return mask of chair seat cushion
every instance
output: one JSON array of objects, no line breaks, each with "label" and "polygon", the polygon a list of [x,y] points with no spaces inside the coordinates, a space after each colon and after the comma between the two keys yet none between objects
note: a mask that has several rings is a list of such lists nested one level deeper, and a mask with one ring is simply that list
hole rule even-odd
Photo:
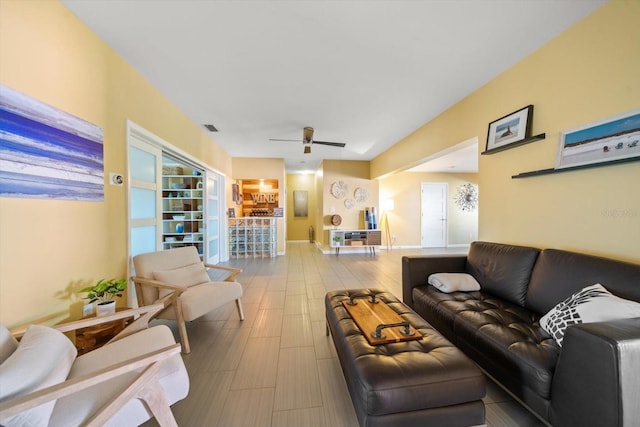
[{"label": "chair seat cushion", "polygon": [[[211,311],[224,305],[231,301],[241,298],[243,292],[241,284],[236,282],[207,282],[187,288],[180,296],[184,317],[185,321],[191,321],[196,319]],[[162,318],[176,320],[175,308],[172,304],[158,316]]]},{"label": "chair seat cushion", "polygon": [[[170,329],[162,324],[138,332],[85,354],[77,358],[69,374],[70,379],[91,373],[97,370],[174,344],[175,340]],[[131,372],[58,400],[51,417],[50,426],[65,426],[79,425],[124,389],[139,373]],[[158,379],[165,392],[166,398],[170,405],[187,396],[189,388],[189,378],[180,355],[176,354],[164,363],[158,375]],[[139,399],[131,399],[108,421],[107,426],[138,426],[153,416]]]},{"label": "chair seat cushion", "polygon": [[[30,325],[17,348],[0,366],[0,402],[24,395],[65,381],[77,354],[77,350],[66,336],[55,329],[39,325]],[[55,400],[0,421],[0,424],[7,426],[27,426],[31,427],[40,426],[47,426],[51,414],[54,408]]]}]

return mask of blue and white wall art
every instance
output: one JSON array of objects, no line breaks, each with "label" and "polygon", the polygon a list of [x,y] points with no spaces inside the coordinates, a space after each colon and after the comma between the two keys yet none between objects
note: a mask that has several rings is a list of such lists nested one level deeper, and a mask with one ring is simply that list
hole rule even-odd
[{"label": "blue and white wall art", "polygon": [[0,197],[16,197],[98,201],[104,200],[103,130],[97,126],[3,85],[0,85]]}]

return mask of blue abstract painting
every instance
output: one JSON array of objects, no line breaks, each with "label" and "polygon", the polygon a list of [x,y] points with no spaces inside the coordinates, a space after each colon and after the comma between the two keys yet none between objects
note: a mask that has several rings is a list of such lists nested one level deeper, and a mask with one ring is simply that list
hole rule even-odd
[{"label": "blue abstract painting", "polygon": [[100,201],[104,200],[103,132],[100,127],[30,97],[4,85],[0,85],[0,197],[16,197]]}]

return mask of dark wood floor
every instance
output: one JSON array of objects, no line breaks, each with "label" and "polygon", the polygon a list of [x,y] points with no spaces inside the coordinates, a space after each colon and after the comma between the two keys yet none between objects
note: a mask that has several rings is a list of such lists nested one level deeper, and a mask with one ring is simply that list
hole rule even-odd
[{"label": "dark wood floor", "polygon": [[[375,256],[365,252],[343,253],[339,256],[323,254],[310,243],[289,243],[286,255],[271,259],[234,259],[224,264],[244,268],[238,280],[244,287],[243,301],[246,319],[240,323],[234,304],[230,304],[187,326],[193,352],[183,357],[190,376],[191,386],[189,396],[172,407],[179,426],[234,427],[301,427],[358,427],[357,421],[331,339],[325,335],[323,298],[329,290],[373,287],[383,288],[401,298],[401,255],[450,252],[463,254],[467,249],[379,250]],[[540,426],[544,425],[494,384],[491,383],[485,401],[487,413],[486,425],[491,427],[514,426]],[[154,420],[144,425],[156,425]]]}]

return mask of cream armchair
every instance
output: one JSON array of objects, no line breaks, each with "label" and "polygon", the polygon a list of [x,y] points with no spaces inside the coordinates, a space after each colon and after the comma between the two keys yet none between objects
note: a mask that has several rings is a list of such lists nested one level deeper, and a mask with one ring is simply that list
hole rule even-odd
[{"label": "cream armchair", "polygon": [[[186,397],[189,389],[189,378],[180,354],[180,345],[176,343],[171,330],[163,325],[148,328],[147,320],[164,308],[163,304],[118,312],[113,315],[82,320],[50,327],[35,325],[11,333],[0,324],[0,426],[138,426],[154,416],[161,426],[178,426],[169,406]],[[113,320],[127,318],[132,316],[141,316],[104,346],[78,357],[75,347],[63,333]]]},{"label": "cream armchair", "polygon": [[[163,300],[166,308],[158,314],[159,318],[176,320],[184,355],[191,352],[185,322],[194,320],[234,300],[241,320],[245,320],[241,300],[243,292],[242,286],[234,280],[242,270],[237,268],[205,264],[201,260],[195,246],[189,246],[167,250],[136,255],[133,260],[136,275],[132,279],[135,284],[139,307],[156,303],[159,299]],[[213,276],[213,272],[223,272],[225,277],[222,281]]]}]

